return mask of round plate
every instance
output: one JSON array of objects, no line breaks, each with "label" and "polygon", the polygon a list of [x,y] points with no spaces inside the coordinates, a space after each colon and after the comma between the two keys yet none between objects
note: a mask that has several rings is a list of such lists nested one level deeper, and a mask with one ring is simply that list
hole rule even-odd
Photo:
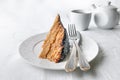
[{"label": "round plate", "polygon": [[[20,55],[31,64],[41,68],[47,69],[58,70],[63,70],[65,66],[66,62],[68,58],[68,57],[63,61],[58,63],[50,62],[49,60],[45,59],[41,59],[37,57],[39,53],[40,53],[42,48],[41,47],[45,38],[46,38],[47,33],[41,33],[43,34],[39,34],[31,37],[22,42],[22,43],[19,48]],[[86,36],[83,36],[81,33],[82,37],[82,45],[81,43],[82,50],[86,58],[89,62],[93,60],[97,55],[99,50],[98,46],[96,42],[90,38]]]}]

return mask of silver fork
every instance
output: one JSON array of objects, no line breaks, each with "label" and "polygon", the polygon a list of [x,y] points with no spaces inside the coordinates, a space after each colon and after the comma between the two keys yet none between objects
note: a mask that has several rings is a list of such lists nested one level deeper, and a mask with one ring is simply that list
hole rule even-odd
[{"label": "silver fork", "polygon": [[69,38],[72,42],[73,45],[72,48],[70,56],[65,66],[65,70],[66,72],[70,72],[75,70],[77,66],[77,54],[76,53],[77,49],[76,51],[75,40],[76,40],[75,36],[77,35],[74,28],[75,28],[73,24],[68,24],[68,32]]},{"label": "silver fork", "polygon": [[[73,48],[77,48],[76,52],[72,49],[71,55],[65,67],[66,67],[65,69],[67,70],[69,70],[69,69],[70,68],[68,67],[72,65],[72,67],[70,67],[71,69],[72,68],[73,71],[77,66],[77,55],[78,55],[79,62],[80,68],[81,70],[85,71],[90,69],[90,66],[84,55],[81,50],[80,45],[79,47],[78,41],[80,41],[80,37],[76,31],[75,25],[74,24],[70,24],[69,26],[68,24],[68,31],[70,39],[73,41]],[[78,54],[75,53],[77,52]],[[74,52],[74,53],[73,54],[73,52]],[[73,61],[72,62],[72,60],[73,60]],[[68,68],[68,69],[66,69],[67,68]]]}]

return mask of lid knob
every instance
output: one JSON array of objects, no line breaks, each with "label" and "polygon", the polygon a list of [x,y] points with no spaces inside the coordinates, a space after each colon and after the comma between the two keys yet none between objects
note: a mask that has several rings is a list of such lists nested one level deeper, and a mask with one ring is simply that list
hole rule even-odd
[{"label": "lid knob", "polygon": [[111,5],[111,1],[108,1],[108,6]]}]

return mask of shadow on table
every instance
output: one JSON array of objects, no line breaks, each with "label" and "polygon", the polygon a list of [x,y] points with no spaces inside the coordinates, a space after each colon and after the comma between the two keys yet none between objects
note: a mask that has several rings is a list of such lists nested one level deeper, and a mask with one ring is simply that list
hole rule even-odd
[{"label": "shadow on table", "polygon": [[89,30],[87,30],[83,32],[90,31],[97,31],[95,30],[104,31],[109,31],[107,32],[112,31],[120,31],[120,25],[117,26],[111,29],[103,29],[96,27],[93,26],[88,29]]},{"label": "shadow on table", "polygon": [[81,77],[86,74],[90,75],[94,77],[98,76],[97,75],[97,69],[98,69],[100,65],[102,65],[103,60],[104,62],[104,54],[101,48],[99,46],[99,52],[95,59],[91,62],[90,61],[91,69],[89,71],[85,72],[81,71],[78,67],[74,73],[76,77]]}]

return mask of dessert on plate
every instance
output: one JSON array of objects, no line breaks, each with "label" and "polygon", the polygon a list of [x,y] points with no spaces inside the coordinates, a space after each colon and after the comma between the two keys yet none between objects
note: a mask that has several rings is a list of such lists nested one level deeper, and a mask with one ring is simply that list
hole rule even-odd
[{"label": "dessert on plate", "polygon": [[52,27],[47,35],[46,40],[45,38],[44,42],[42,46],[42,50],[38,56],[38,57],[43,59],[47,59],[53,62],[57,63],[61,61],[65,58],[69,51],[69,44],[68,40],[69,42],[67,32],[62,23],[59,15],[57,15],[55,19],[54,23]]}]

